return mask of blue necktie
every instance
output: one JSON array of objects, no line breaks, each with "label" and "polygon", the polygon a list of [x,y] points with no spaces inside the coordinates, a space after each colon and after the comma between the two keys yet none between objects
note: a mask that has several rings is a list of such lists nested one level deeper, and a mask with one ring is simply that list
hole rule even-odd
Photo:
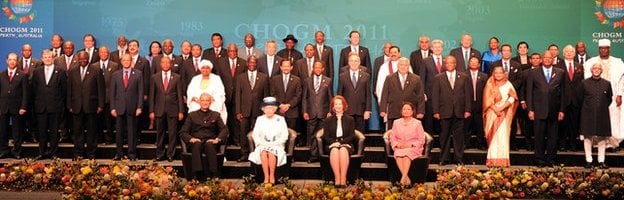
[{"label": "blue necktie", "polygon": [[551,76],[550,78],[550,71],[548,68],[546,71],[546,78],[548,85],[550,81]]}]

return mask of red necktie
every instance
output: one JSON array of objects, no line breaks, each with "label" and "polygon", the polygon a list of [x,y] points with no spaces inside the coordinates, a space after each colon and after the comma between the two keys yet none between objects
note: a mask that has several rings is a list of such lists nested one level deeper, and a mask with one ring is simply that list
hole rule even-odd
[{"label": "red necktie", "polygon": [[570,62],[568,68],[568,73],[570,80],[572,80],[574,75],[574,71],[573,69],[572,62]]},{"label": "red necktie", "polygon": [[27,60],[25,60],[24,71],[27,75],[29,71],[29,61]]},{"label": "red necktie", "polygon": [[388,74],[392,74],[393,73],[392,62],[390,62],[392,61],[388,62]]},{"label": "red necktie", "polygon": [[198,72],[199,68],[198,70],[198,59],[196,58],[194,58],[194,66],[195,72]]},{"label": "red necktie", "polygon": [[9,82],[12,82],[13,77],[14,73],[15,72],[10,72],[9,75]]},{"label": "red necktie", "polygon": [[441,64],[440,59],[439,57],[435,59],[438,60],[436,62],[436,66],[438,74],[439,72],[440,74],[442,69],[440,68],[442,67]]},{"label": "red necktie", "polygon": [[124,80],[123,78],[124,88],[126,88],[127,90],[128,86],[129,75],[128,71],[125,71]]},{"label": "red necktie", "polygon": [[163,85],[164,85],[164,89],[165,91],[169,88],[168,87],[169,82],[168,73],[165,73],[165,77]]},{"label": "red necktie", "polygon": [[231,73],[232,77],[234,77],[236,72],[236,67],[233,60],[231,60]]}]

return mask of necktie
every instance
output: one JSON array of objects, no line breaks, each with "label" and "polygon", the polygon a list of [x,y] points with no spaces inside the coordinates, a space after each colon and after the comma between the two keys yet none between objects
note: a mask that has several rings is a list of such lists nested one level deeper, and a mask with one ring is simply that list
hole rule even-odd
[{"label": "necktie", "polygon": [[322,59],[322,53],[323,47],[322,46],[318,46],[318,55],[319,59]]},{"label": "necktie", "polygon": [[80,69],[81,75],[81,81],[83,81],[85,76],[86,68],[87,67],[81,67],[81,71]]},{"label": "necktie", "polygon": [[405,85],[405,81],[406,77],[403,75],[400,76],[401,78],[400,82],[401,80],[401,88],[404,89]]},{"label": "necktie", "polygon": [[504,62],[504,67],[505,73],[509,73],[508,63],[506,62]]},{"label": "necktie", "polygon": [[440,73],[441,73],[442,67],[441,69],[442,65],[439,57],[437,57],[436,60],[437,60],[436,63],[437,72]]},{"label": "necktie", "polygon": [[308,75],[311,76],[312,74],[313,68],[313,64],[312,59],[309,59],[308,57]]},{"label": "necktie", "polygon": [[283,84],[284,90],[285,93],[287,91],[288,81],[288,75],[284,75],[284,79],[283,82],[284,86]]},{"label": "necktie", "polygon": [[163,81],[164,90],[167,91],[169,82],[169,77],[167,72],[165,72],[165,77]]},{"label": "necktie", "polygon": [[455,77],[452,72],[449,76],[449,79],[452,91],[454,89]]},{"label": "necktie", "polygon": [[393,73],[392,62],[391,61],[387,63],[388,65],[388,74],[392,74]]},{"label": "necktie", "polygon": [[198,70],[198,59],[196,58],[194,58],[194,67],[196,73]]},{"label": "necktie", "polygon": [[70,57],[67,57],[66,55],[66,61],[67,69],[69,69],[71,62],[71,61]]},{"label": "necktie", "polygon": [[549,85],[550,81],[550,77],[551,79],[550,74],[550,69],[546,69],[546,80]]},{"label": "necktie", "polygon": [[318,91],[320,87],[320,78],[319,76],[315,76],[315,80],[314,89],[315,93],[318,93]]},{"label": "necktie", "polygon": [[468,51],[465,51],[464,54],[464,61],[466,71],[468,68],[468,60],[469,62],[468,58],[469,59],[468,55]]},{"label": "necktie", "polygon": [[230,65],[231,69],[231,73],[232,77],[234,77],[236,72],[236,70],[235,61],[233,60],[231,60],[231,67]]},{"label": "necktie", "polygon": [[54,50],[54,57],[58,57],[59,55],[59,54],[58,50]]},{"label": "necktie", "polygon": [[251,56],[251,49],[247,49],[247,57]]},{"label": "necktie", "polygon": [[584,64],[585,60],[585,56],[580,56],[579,64],[580,63],[582,66]]},{"label": "necktie", "polygon": [[568,73],[570,80],[572,80],[574,75],[574,71],[573,69],[572,62],[569,62],[568,69]]},{"label": "necktie", "polygon": [[423,53],[422,51],[422,57],[423,59],[428,57],[428,51],[424,51]]},{"label": "necktie", "polygon": [[249,75],[249,80],[252,91],[254,89],[255,83],[254,72],[251,72],[250,77]]},{"label": "necktie", "polygon": [[9,75],[9,82],[12,82],[13,77],[14,73],[15,72],[10,72]]},{"label": "necktie", "polygon": [[51,69],[50,67],[46,67],[45,72],[45,77],[46,85],[48,84],[51,77]]},{"label": "necktie", "polygon": [[104,62],[102,62],[102,66],[101,67],[102,71],[105,71],[106,69],[106,63]]},{"label": "necktie", "polygon": [[353,87],[355,88],[357,83],[357,79],[356,72],[353,72],[352,75],[351,79]]},{"label": "necktie", "polygon": [[218,58],[219,58],[219,49],[215,49],[215,57]]},{"label": "necktie", "polygon": [[123,80],[125,90],[126,89],[128,88],[129,75],[128,71],[125,71],[125,74]]},{"label": "necktie", "polygon": [[29,71],[29,60],[25,60],[25,64],[23,68],[25,73],[28,73]]},{"label": "necktie", "polygon": [[476,85],[477,79],[478,78],[475,72],[472,72],[472,78],[473,94],[473,101],[477,101]]}]

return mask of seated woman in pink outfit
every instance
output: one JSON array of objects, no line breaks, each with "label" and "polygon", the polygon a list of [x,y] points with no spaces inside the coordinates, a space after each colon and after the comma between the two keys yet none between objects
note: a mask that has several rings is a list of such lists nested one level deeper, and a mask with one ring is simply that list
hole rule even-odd
[{"label": "seated woman in pink outfit", "polygon": [[402,184],[407,185],[411,184],[411,180],[409,179],[408,174],[410,167],[411,161],[416,158],[422,156],[425,140],[424,130],[421,121],[413,117],[414,115],[414,105],[408,102],[405,102],[402,107],[402,118],[398,119],[393,122],[392,133],[389,139],[394,152],[394,156],[398,167],[402,175],[400,182]]}]

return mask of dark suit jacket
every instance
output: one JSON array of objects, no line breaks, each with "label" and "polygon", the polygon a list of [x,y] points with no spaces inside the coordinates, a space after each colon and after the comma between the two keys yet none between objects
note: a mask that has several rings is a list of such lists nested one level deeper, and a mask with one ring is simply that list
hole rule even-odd
[{"label": "dark suit jacket", "polygon": [[[116,63],[120,63],[120,61],[119,50],[114,50],[116,51],[112,51],[110,54],[110,60],[116,62]],[[126,55],[128,53],[127,50],[125,51]]]},{"label": "dark suit jacket", "polygon": [[283,75],[278,75],[271,78],[270,85],[270,92],[271,96],[275,97],[279,103],[284,104],[290,104],[289,110],[285,113],[278,113],[282,115],[287,118],[295,118],[299,117],[300,110],[300,106],[302,94],[302,84],[300,78],[294,75],[290,74],[286,92],[284,89]]},{"label": "dark suit jacket", "polygon": [[60,56],[55,58],[54,60],[54,64],[55,66],[63,68],[65,72],[68,72],[69,69],[79,67],[79,64],[77,60],[77,55],[75,54],[74,53],[70,64],[66,63],[66,58],[65,54],[64,54]]},{"label": "dark suit jacket", "polygon": [[268,71],[267,60],[268,59],[266,55],[258,59],[258,71],[266,74],[271,78],[274,76],[281,74],[280,64],[282,59],[282,58],[276,55],[274,56],[273,67],[271,72]]},{"label": "dark suit jacket", "polygon": [[29,65],[29,69],[28,71],[24,71],[23,66],[24,65],[23,61],[23,57],[21,57],[18,61],[18,69],[22,70],[23,71],[27,74],[29,75],[29,80],[33,79],[32,78],[32,72],[36,69],[43,66],[43,65],[42,61],[36,58],[32,57],[31,57]]},{"label": "dark suit jacket", "polygon": [[267,75],[256,70],[256,78],[254,87],[252,90],[249,80],[249,76],[247,72],[242,73],[237,75],[235,83],[234,98],[235,110],[236,114],[241,114],[245,117],[257,118],[258,116],[262,115],[261,110],[261,105],[263,98],[269,96],[270,92],[269,84],[269,80]]},{"label": "dark suit jacket", "polygon": [[403,102],[411,102],[415,106],[414,115],[419,114],[425,114],[424,88],[421,79],[418,75],[412,73],[408,73],[405,83],[405,87],[402,90],[398,72],[396,72],[386,77],[382,91],[380,105],[380,112],[386,112],[389,119],[396,119],[401,117],[401,110]]},{"label": "dark suit jacket", "polygon": [[475,113],[481,113],[482,111],[482,107],[483,91],[488,79],[488,75],[480,71],[477,72],[476,89],[476,101],[474,101],[474,87],[472,83],[473,80],[472,75],[470,70],[467,71],[463,72],[464,76],[466,76],[467,77],[470,90],[471,97],[470,97],[472,101],[471,105],[472,109],[471,113],[473,117],[479,117],[481,116],[476,116]]},{"label": "dark suit jacket", "polygon": [[149,112],[152,113],[153,112],[156,117],[161,117],[166,114],[169,117],[177,117],[178,113],[184,113],[183,87],[183,83],[179,75],[175,73],[170,73],[169,78],[168,87],[166,91],[164,88],[164,83],[162,71],[152,75],[151,79],[151,83],[149,89]]},{"label": "dark suit jacket", "polygon": [[[329,46],[325,45],[323,45],[323,52],[320,52],[321,55],[320,60],[325,64],[325,68],[324,75],[325,75],[333,79],[334,73],[334,65],[333,52],[333,48]],[[318,51],[318,47],[316,43],[313,47]],[[317,56],[316,56],[318,59],[319,52],[317,52]]]},{"label": "dark suit jacket", "polygon": [[65,103],[67,95],[66,80],[66,74],[61,67],[55,67],[48,83],[46,84],[44,67],[40,67],[34,70],[32,74],[32,92],[34,99],[34,113],[40,114],[41,113],[60,113],[65,111]]},{"label": "dark suit jacket", "polygon": [[567,79],[567,88],[565,89],[566,93],[565,99],[566,101],[566,106],[573,106],[577,108],[580,108],[583,102],[583,93],[582,82],[584,79],[584,69],[582,65],[574,60],[572,61],[573,65],[573,77],[574,78],[570,79],[568,73],[568,66],[566,66],[566,62],[564,59],[555,66],[556,67],[564,70],[566,81]]},{"label": "dark suit jacket", "polygon": [[99,66],[89,65],[82,81],[80,71],[81,67],[71,69],[68,73],[67,88],[67,106],[74,114],[83,113],[91,114],[92,113],[96,113],[98,107],[100,108],[104,108],[106,92],[105,81],[101,70]]},{"label": "dark suit jacket", "polygon": [[0,73],[0,114],[7,115],[5,114],[10,114],[14,115],[19,114],[19,109],[27,109],[29,99],[28,98],[29,91],[28,80],[28,76],[21,70],[17,69],[11,81],[9,77],[8,70],[5,70]]},{"label": "dark suit jacket", "polygon": [[[449,55],[451,55],[455,57],[457,62],[456,63],[456,70],[459,72],[470,71],[466,67],[467,60],[464,60],[463,50],[462,47],[460,47],[456,48],[451,50]],[[468,58],[468,59],[471,57],[475,57],[479,58],[480,61],[481,59],[481,53],[477,49],[471,48],[470,49],[470,54]]]},{"label": "dark suit jacket", "polygon": [[332,79],[326,76],[322,76],[320,85],[317,93],[315,93],[314,86],[314,76],[313,76],[304,81],[303,91],[302,112],[307,113],[311,119],[316,118],[320,119],[324,119],[330,111],[329,105],[331,100],[333,97],[332,83]]},{"label": "dark suit jacket", "polygon": [[[509,72],[507,76],[509,81],[511,82],[515,89],[518,89],[522,84],[522,71],[526,70],[524,69],[523,69],[520,63],[510,59],[510,61]],[[498,60],[492,64],[492,67],[497,66],[503,66],[502,61],[503,60]]]},{"label": "dark suit jacket", "polygon": [[[341,74],[345,72],[348,72],[350,67],[348,66],[342,66],[339,71],[340,73]],[[364,66],[361,66],[359,67],[360,71],[363,71],[370,74],[370,69]]]},{"label": "dark suit jacket", "polygon": [[[297,76],[302,80],[304,81],[307,80],[310,75],[309,73],[308,75],[308,69],[309,67],[311,68],[314,66],[309,66],[307,61],[307,57],[306,59],[305,57],[298,60],[294,63],[294,67],[292,71],[293,74]],[[324,71],[323,70],[323,75],[327,76],[329,77],[327,73],[328,69],[326,67]],[[316,62],[320,60],[316,57],[316,56],[313,58],[313,62]]]},{"label": "dark suit jacket", "polygon": [[[412,52],[411,51],[410,58],[410,64],[412,67],[413,72],[420,76],[424,78],[422,73],[422,68],[424,68],[425,62],[424,64],[425,59],[422,58],[422,56],[421,49],[419,49]],[[432,50],[428,50],[428,57],[431,57],[433,53]]]},{"label": "dark suit jacket", "polygon": [[[361,61],[360,65],[365,66],[369,68],[373,67],[372,66],[368,48],[365,47],[360,45],[361,46],[358,46],[360,61]],[[348,64],[348,56],[351,51],[351,47],[352,46],[348,45],[346,47],[341,50],[340,57],[339,65],[340,67],[349,65]]]},{"label": "dark suit jacket", "polygon": [[[429,53],[429,57],[422,61],[422,65],[420,69],[420,76],[422,80],[425,87],[425,93],[429,99],[430,97],[431,99],[431,94],[433,90],[434,78],[436,75],[445,71],[445,65],[442,58],[441,59],[441,72],[438,72],[432,55],[430,54]],[[421,56],[420,51],[416,52]]]},{"label": "dark suit jacket", "polygon": [[[89,61],[89,64],[93,64],[93,63],[101,61],[100,60],[98,50],[98,48],[93,47],[93,51],[92,56]],[[86,53],[86,49],[82,49],[76,52],[85,51]],[[118,57],[118,52],[117,55]]]},{"label": "dark suit jacket", "polygon": [[235,76],[242,73],[246,72],[247,68],[245,60],[237,56],[236,60],[235,74],[233,77],[231,71],[230,60],[227,56],[223,58],[219,59],[218,63],[214,72],[215,74],[219,75],[222,81],[225,90],[226,96],[226,105],[231,106],[235,103],[233,97],[235,82]]},{"label": "dark suit jacket", "polygon": [[302,53],[295,49],[293,49],[289,55],[289,51],[285,48],[276,53],[276,55],[284,59],[290,59],[293,64],[298,60],[304,57]]},{"label": "dark suit jacket", "polygon": [[[141,56],[139,55],[136,62],[134,66],[134,69],[141,71],[142,76],[143,86],[145,87],[149,86],[151,79],[151,70],[149,61],[143,56]],[[149,91],[143,91],[143,95],[146,96],[150,94],[146,93]]]},{"label": "dark suit jacket", "polygon": [[136,69],[132,69],[129,76],[128,84],[128,88],[124,88],[123,76],[124,71],[125,70],[121,69],[115,72],[114,72],[112,77],[110,110],[116,110],[118,115],[124,115],[127,111],[129,115],[133,115],[137,108],[143,108],[144,85],[143,78],[142,72]]},{"label": "dark suit jacket", "polygon": [[[184,61],[182,57],[181,57],[177,60],[181,60],[182,64],[180,68],[180,75],[182,80],[183,80],[185,88],[189,85],[193,77],[197,75],[201,74],[201,72],[199,68],[199,62],[201,62],[201,59],[205,59],[203,58],[199,58],[197,72],[195,69],[193,61],[194,63],[194,58],[190,58]],[[218,63],[214,62],[213,64],[213,68],[211,73],[214,73],[217,67]]]},{"label": "dark suit jacket", "polygon": [[325,145],[328,146],[335,142],[339,142],[341,144],[348,144],[354,147],[354,144],[357,139],[355,135],[355,123],[354,118],[348,115],[344,115],[341,117],[342,127],[342,131],[343,135],[340,137],[336,137],[337,127],[337,118],[335,114],[324,120],[323,127],[324,132],[323,137],[324,142],[325,140]]},{"label": "dark suit jacket", "polygon": [[434,80],[432,96],[431,95],[433,113],[439,113],[441,119],[456,118],[464,118],[464,112],[471,112],[472,108],[471,106],[472,100],[472,92],[468,77],[463,74],[456,71],[455,76],[454,88],[451,87],[450,81],[446,73],[441,73],[435,76]]},{"label": "dark suit jacket", "polygon": [[[106,69],[102,70],[101,71],[104,79],[105,87],[105,104],[109,104],[110,100],[110,94],[111,82],[112,74],[120,68],[119,64],[111,60],[109,60],[107,66],[106,64]],[[101,69],[101,60],[93,64],[91,64],[92,68],[94,66]]]},{"label": "dark suit jacket", "polygon": [[184,124],[181,128],[179,133],[182,140],[188,143],[191,138],[206,139],[211,139],[218,138],[222,141],[226,141],[229,132],[227,126],[223,122],[220,117],[220,113],[210,110],[206,113],[200,110],[198,110],[190,113],[189,114]]},{"label": "dark suit jacket", "polygon": [[[579,62],[580,63],[579,57],[578,53],[577,53],[574,58],[575,63],[576,62]],[[585,56],[585,61],[589,60],[589,59],[593,57],[591,56],[586,53]]]},{"label": "dark suit jacket", "polygon": [[[172,54],[172,61],[171,59],[172,64],[170,69],[172,73],[180,74],[180,69],[182,65],[183,59],[178,56],[174,54]],[[152,72],[153,74],[158,73],[162,71],[161,64],[161,60],[164,55],[157,55],[159,56],[155,56],[152,61],[152,67],[153,71]]]},{"label": "dark suit jacket", "polygon": [[219,59],[228,57],[227,56],[227,47],[223,47],[223,46],[220,48],[219,55],[215,55],[215,49],[214,47],[204,50],[202,54],[202,58],[210,60],[213,64],[214,65],[216,65]]},{"label": "dark suit jacket", "polygon": [[535,119],[539,119],[556,118],[559,111],[560,112],[564,112],[564,108],[566,104],[564,100],[565,94],[565,89],[567,84],[567,80],[565,77],[565,72],[561,69],[554,67],[552,67],[550,83],[547,83],[543,68],[544,67],[532,69],[528,76],[526,96],[527,107],[528,111],[534,111]]},{"label": "dark suit jacket", "polygon": [[348,71],[340,74],[339,79],[337,94],[345,97],[345,98],[349,104],[349,108],[345,112],[346,114],[351,115],[363,115],[365,111],[371,111],[371,92],[370,75],[362,70],[358,71],[358,76],[356,86],[354,87],[351,81],[351,75]]}]

